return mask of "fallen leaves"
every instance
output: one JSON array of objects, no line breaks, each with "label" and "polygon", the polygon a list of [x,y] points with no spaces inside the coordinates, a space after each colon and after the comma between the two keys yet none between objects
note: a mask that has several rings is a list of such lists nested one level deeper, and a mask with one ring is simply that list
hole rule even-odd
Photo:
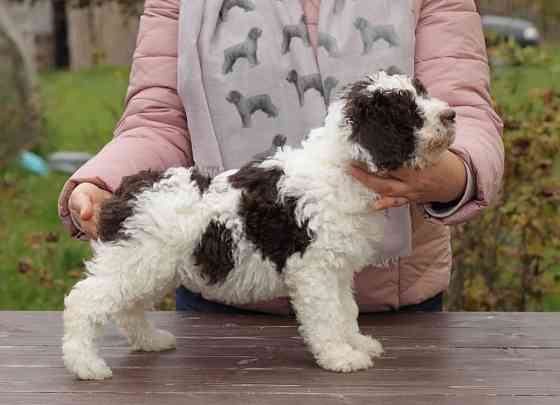
[{"label": "fallen leaves", "polygon": [[35,233],[31,233],[24,236],[26,246],[27,246],[33,249],[38,249],[44,245],[42,244],[51,243],[57,243],[60,238],[58,234],[53,232],[44,233],[42,232]]},{"label": "fallen leaves", "polygon": [[31,259],[27,258],[24,258],[19,260],[18,265],[18,272],[22,274],[26,274],[32,271],[33,269]]}]

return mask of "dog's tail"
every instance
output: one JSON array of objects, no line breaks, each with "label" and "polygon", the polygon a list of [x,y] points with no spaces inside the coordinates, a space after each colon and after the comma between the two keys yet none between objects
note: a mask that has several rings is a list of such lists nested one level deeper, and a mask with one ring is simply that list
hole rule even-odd
[{"label": "dog's tail", "polygon": [[134,214],[140,195],[147,191],[164,192],[169,191],[175,194],[184,192],[184,203],[191,204],[199,200],[211,183],[211,178],[202,174],[195,168],[172,168],[165,172],[145,170],[133,175],[124,177],[121,183],[112,196],[102,204],[99,214],[98,225],[98,237],[103,242],[109,242],[128,238],[124,222]]}]

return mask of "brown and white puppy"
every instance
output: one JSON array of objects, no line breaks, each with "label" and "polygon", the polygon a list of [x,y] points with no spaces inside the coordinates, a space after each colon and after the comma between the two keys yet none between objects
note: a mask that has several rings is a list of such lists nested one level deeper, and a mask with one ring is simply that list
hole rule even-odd
[{"label": "brown and white puppy", "polygon": [[358,309],[353,294],[353,280],[356,273],[380,257],[384,232],[384,215],[369,209],[372,200],[380,196],[353,179],[346,171],[350,162],[358,160],[375,172],[407,167],[422,168],[434,163],[454,140],[454,113],[444,102],[431,98],[420,83],[405,76],[379,72],[348,87],[339,99],[331,103],[324,126],[313,130],[299,148],[282,147],[262,159],[209,179],[192,168],[172,168],[163,173],[143,172],[125,179],[113,197],[101,208],[100,240],[94,242],[95,257],[87,263],[88,277],[77,283],[65,301],[63,351],[65,366],[80,379],[103,379],[112,376],[111,368],[98,356],[95,340],[102,325],[111,317],[120,326],[135,350],[160,351],[175,347],[175,338],[170,333],[157,329],[146,320],[144,311],[180,284],[210,300],[237,305],[289,296],[300,326],[299,330],[319,365],[328,370],[346,372],[370,368],[373,364],[372,359],[383,352],[380,342],[359,332]]}]

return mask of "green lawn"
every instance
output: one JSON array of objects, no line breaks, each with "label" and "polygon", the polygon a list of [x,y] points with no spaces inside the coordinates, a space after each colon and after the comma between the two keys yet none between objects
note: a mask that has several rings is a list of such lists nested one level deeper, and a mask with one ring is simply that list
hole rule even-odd
[{"label": "green lawn", "polygon": [[[85,243],[71,240],[59,222],[56,211],[57,198],[67,175],[53,173],[46,177],[36,177],[13,164],[8,168],[0,169],[0,303],[0,309],[38,310],[43,309],[61,309],[65,292],[80,277],[83,259],[89,255],[89,246]],[[41,81],[44,108],[45,132],[42,142],[34,150],[42,155],[61,150],[70,150],[94,152],[110,139],[113,128],[122,111],[122,102],[127,86],[127,70],[122,68],[102,67],[78,72],[58,72],[42,74]],[[547,67],[530,67],[502,68],[496,72],[497,78],[494,82],[494,96],[501,104],[513,109],[528,99],[528,94],[535,88],[553,88],[560,92],[560,47],[553,50],[553,62]],[[547,297],[546,310],[560,310],[560,294]],[[512,96],[512,83],[515,83],[516,94]]]},{"label": "green lawn", "polygon": [[514,109],[518,106],[527,102],[538,89],[553,89],[560,93],[560,44],[548,44],[543,47],[549,56],[550,60],[546,66],[530,66],[504,67],[496,68],[494,72],[494,77],[492,85],[492,94],[498,103],[506,108],[510,108]]},{"label": "green lawn", "polygon": [[[0,309],[62,309],[63,295],[81,274],[83,259],[89,255],[88,244],[71,240],[61,225],[56,212],[58,194],[66,179],[67,175],[54,173],[43,178],[26,172],[13,164],[6,169],[0,170],[0,253]],[[43,155],[60,150],[74,150],[94,153],[110,139],[115,123],[122,111],[123,99],[126,91],[128,70],[120,68],[103,67],[74,73],[58,72],[44,74],[41,78],[42,95],[45,111],[45,133],[42,141],[35,151]]]}]

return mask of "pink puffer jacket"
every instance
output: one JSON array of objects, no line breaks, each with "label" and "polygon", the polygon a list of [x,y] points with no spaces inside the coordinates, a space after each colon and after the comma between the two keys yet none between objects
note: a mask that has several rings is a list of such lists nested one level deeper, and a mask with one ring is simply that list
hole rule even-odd
[{"label": "pink puffer jacket", "polygon": [[[504,153],[501,137],[502,123],[492,108],[489,92],[489,72],[480,18],[473,0],[416,0],[415,12],[417,17],[415,66],[416,74],[424,83],[433,96],[446,100],[457,112],[457,137],[452,150],[462,157],[471,170],[476,184],[475,197],[454,214],[442,220],[428,218],[422,207],[412,207],[413,237],[413,254],[388,269],[361,272],[356,282],[357,297],[362,311],[378,311],[418,303],[446,289],[448,285],[451,265],[450,233],[447,226],[469,220],[488,204],[496,194],[502,178]],[[126,102],[126,110],[116,129],[114,139],[69,179],[60,196],[59,214],[74,236],[78,233],[70,221],[67,202],[70,193],[80,182],[92,182],[109,191],[115,190],[123,177],[145,169],[163,170],[172,166],[187,166],[193,164],[186,116],[177,92],[177,45],[179,0],[147,0],[142,18]],[[284,301],[264,304],[258,308],[274,312],[286,312],[288,304]],[[302,0],[309,21],[317,21],[316,11]],[[309,25],[311,39],[316,38],[316,26]]]}]

